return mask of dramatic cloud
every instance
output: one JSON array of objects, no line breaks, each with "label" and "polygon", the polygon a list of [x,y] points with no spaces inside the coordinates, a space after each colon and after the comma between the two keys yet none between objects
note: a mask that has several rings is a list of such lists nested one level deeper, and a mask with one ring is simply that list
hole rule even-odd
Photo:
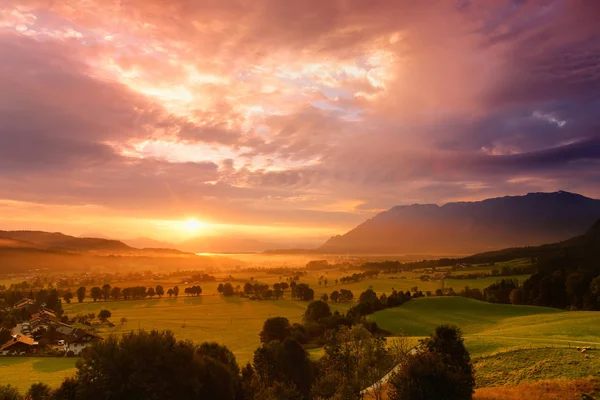
[{"label": "dramatic cloud", "polygon": [[[38,222],[47,206],[48,225],[56,207],[89,215],[72,223],[57,221],[59,228],[76,233],[89,230],[100,208],[108,221],[126,218],[133,235],[169,236],[168,223],[195,216],[221,232],[263,229],[261,234],[320,240],[329,234],[340,233],[379,210],[410,202],[437,202],[562,189],[600,197],[600,4],[590,0],[500,1],[496,2],[380,0],[285,1],[275,0],[130,0],[117,2],[65,0],[7,0],[0,5],[0,197],[0,216],[10,218],[12,227],[32,224],[28,211],[34,206]],[[123,234],[113,223],[105,222],[109,234]]]}]

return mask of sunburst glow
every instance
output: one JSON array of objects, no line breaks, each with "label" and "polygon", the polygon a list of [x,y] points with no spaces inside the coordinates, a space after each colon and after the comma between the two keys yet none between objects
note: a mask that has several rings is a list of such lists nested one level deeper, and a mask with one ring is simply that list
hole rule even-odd
[{"label": "sunburst glow", "polygon": [[199,231],[205,228],[206,224],[197,220],[192,218],[187,220],[184,225],[186,231],[194,233]]}]

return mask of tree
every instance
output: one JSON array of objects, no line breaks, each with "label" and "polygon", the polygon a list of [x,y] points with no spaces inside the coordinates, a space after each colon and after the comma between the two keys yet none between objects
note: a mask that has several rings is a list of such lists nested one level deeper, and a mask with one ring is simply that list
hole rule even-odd
[{"label": "tree", "polygon": [[314,366],[307,353],[300,343],[293,339],[289,338],[283,342],[276,340],[265,343],[254,352],[253,365],[259,387],[264,388],[272,387],[277,383],[290,387],[295,387],[304,398],[308,398],[311,387],[315,377]]},{"label": "tree", "polygon": [[332,292],[330,296],[330,300],[334,302],[338,302],[340,298],[340,293],[336,290]]},{"label": "tree", "polygon": [[134,399],[197,399],[235,400],[235,382],[238,377],[233,375],[231,365],[225,364],[213,354],[207,354],[189,341],[177,341],[172,332],[142,331],[138,333],[125,334],[121,337],[111,336],[87,348],[77,366],[77,371],[74,379],[65,381],[58,390],[77,394],[77,399],[101,400]]},{"label": "tree", "polygon": [[86,293],[86,288],[84,287],[79,287],[76,292],[77,298],[79,303],[82,303],[85,297]]},{"label": "tree", "polygon": [[[388,349],[384,338],[372,335],[361,325],[356,325],[352,327],[342,327],[331,335],[325,347],[325,354],[320,361],[321,378],[315,386],[313,393],[319,397],[347,399],[360,399],[360,391],[371,385],[389,372],[397,361],[393,352]],[[381,396],[382,388],[377,387],[378,400]]]},{"label": "tree", "polygon": [[39,382],[41,383],[36,383],[32,384],[27,392],[26,396],[26,400],[49,400],[52,398],[51,393],[52,390],[49,385]]},{"label": "tree", "polygon": [[11,330],[9,329],[4,328],[0,328],[0,347],[5,343],[12,339],[12,337]]},{"label": "tree", "polygon": [[123,325],[127,324],[128,320],[126,317],[122,317],[120,320],[121,325]]},{"label": "tree", "polygon": [[63,296],[63,298],[67,304],[70,304],[72,298],[74,297],[71,291],[66,291]]},{"label": "tree", "polygon": [[10,385],[0,385],[0,399],[5,400],[23,400],[23,398],[20,394],[17,389],[9,384]]},{"label": "tree", "polygon": [[110,297],[111,291],[111,285],[107,283],[102,286],[102,295],[105,301]]},{"label": "tree", "polygon": [[591,283],[590,286],[590,290],[593,295],[600,297],[600,276],[594,278]]},{"label": "tree", "polygon": [[460,386],[456,390],[464,395],[464,397],[455,397],[458,398],[470,399],[474,390],[475,382],[473,375],[473,370],[469,354],[464,345],[464,341],[462,335],[462,331],[457,326],[451,325],[441,325],[436,328],[434,333],[428,338],[421,340],[421,345],[425,350],[438,356],[443,364],[446,365],[450,372],[460,378]]},{"label": "tree", "polygon": [[156,295],[160,296],[158,297],[161,298],[164,294],[164,287],[160,285],[157,285],[155,291]]},{"label": "tree", "polygon": [[320,299],[324,302],[328,302],[329,298],[329,296],[325,293],[323,293],[320,297]]},{"label": "tree", "polygon": [[524,295],[522,286],[517,288],[513,289],[510,294],[510,303],[514,305],[519,305],[524,304]]},{"label": "tree", "polygon": [[147,296],[151,298],[152,299],[154,295],[156,295],[154,288],[150,287],[151,288],[148,288],[147,292]]},{"label": "tree", "polygon": [[271,341],[276,340],[283,341],[290,336],[291,332],[291,327],[290,323],[288,319],[284,317],[275,317],[267,319],[264,323],[262,330],[259,335],[260,337],[261,343],[267,343]]},{"label": "tree", "polygon": [[340,296],[339,301],[342,302],[349,302],[353,300],[354,298],[353,292],[347,289],[340,289],[340,292],[339,290]]},{"label": "tree", "polygon": [[173,289],[173,293],[175,297],[178,297],[179,291],[178,285],[177,287],[176,285]]},{"label": "tree", "polygon": [[223,283],[220,283],[217,288],[218,293],[223,294],[223,291],[224,287]]},{"label": "tree", "polygon": [[93,287],[90,293],[92,297],[94,302],[98,301],[96,300],[102,297],[102,289],[99,287]]},{"label": "tree", "polygon": [[318,300],[310,303],[305,311],[303,317],[303,321],[305,324],[311,322],[317,322],[317,323],[321,320],[332,316],[331,310],[328,304],[322,300]]},{"label": "tree", "polygon": [[112,316],[112,314],[109,310],[103,309],[98,314],[98,316],[97,316],[100,321],[104,323],[105,322]]},{"label": "tree", "polygon": [[235,293],[235,291],[232,284],[228,282],[229,283],[224,284],[222,290],[222,294],[225,296],[233,296]]},{"label": "tree", "polygon": [[463,383],[464,377],[462,373],[449,367],[438,354],[429,352],[420,352],[413,355],[409,355],[396,372],[392,374],[389,383],[388,396],[390,400],[410,400],[414,399],[431,400],[445,399],[460,400],[472,400],[472,389]]},{"label": "tree", "polygon": [[121,289],[118,287],[113,287],[111,290],[111,296],[115,301],[119,299],[121,296]]},{"label": "tree", "polygon": [[310,301],[314,300],[314,290],[310,288],[308,284],[302,283],[295,285],[295,287],[292,287],[292,293],[294,298],[305,301]]},{"label": "tree", "polygon": [[167,295],[168,293],[169,297],[173,297],[171,296],[175,293],[174,292],[172,288],[169,288],[167,292]]}]

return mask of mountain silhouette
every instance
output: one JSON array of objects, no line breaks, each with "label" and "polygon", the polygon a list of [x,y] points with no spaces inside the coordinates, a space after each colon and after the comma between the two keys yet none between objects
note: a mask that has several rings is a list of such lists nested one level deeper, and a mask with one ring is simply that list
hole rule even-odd
[{"label": "mountain silhouette", "polygon": [[434,204],[397,206],[387,211],[380,213],[343,235],[333,237],[317,250],[326,253],[380,254],[467,254],[519,246],[531,246],[562,241],[580,234],[589,228],[590,222],[600,219],[600,201],[564,191],[548,193],[532,193],[522,196],[509,196],[471,202],[455,202],[439,206]]}]

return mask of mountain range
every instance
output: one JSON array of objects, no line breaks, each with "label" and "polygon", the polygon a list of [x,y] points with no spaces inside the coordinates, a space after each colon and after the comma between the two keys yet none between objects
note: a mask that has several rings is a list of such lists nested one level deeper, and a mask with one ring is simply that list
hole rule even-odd
[{"label": "mountain range", "polygon": [[442,205],[430,204],[415,204],[394,207],[373,217],[343,235],[332,237],[316,251],[324,253],[380,254],[469,254],[519,246],[531,246],[562,241],[586,231],[592,223],[600,218],[600,201],[565,191],[548,193],[531,193],[521,196],[509,196],[471,202],[455,202]]}]

